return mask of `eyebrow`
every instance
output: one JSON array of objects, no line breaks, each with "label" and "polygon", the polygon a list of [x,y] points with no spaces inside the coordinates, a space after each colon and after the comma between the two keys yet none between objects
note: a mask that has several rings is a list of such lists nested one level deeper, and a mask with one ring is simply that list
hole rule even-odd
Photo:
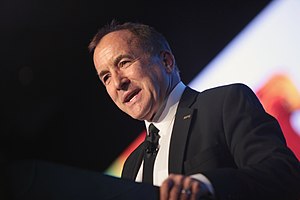
[{"label": "eyebrow", "polygon": [[117,66],[120,61],[124,58],[128,58],[132,59],[133,57],[128,54],[120,54],[122,55],[117,56],[114,61],[113,63],[115,67],[116,66]]}]

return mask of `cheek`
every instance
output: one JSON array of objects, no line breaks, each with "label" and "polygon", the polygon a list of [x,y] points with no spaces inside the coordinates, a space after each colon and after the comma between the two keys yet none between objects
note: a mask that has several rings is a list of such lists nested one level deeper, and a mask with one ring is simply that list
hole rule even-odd
[{"label": "cheek", "polygon": [[117,104],[117,96],[115,92],[109,88],[107,86],[106,90],[108,94],[113,101],[113,102]]},{"label": "cheek", "polygon": [[147,71],[143,70],[139,68],[134,69],[136,68],[132,69],[131,68],[128,72],[127,70],[127,78],[131,80],[139,80],[144,78],[145,75],[146,77]]}]

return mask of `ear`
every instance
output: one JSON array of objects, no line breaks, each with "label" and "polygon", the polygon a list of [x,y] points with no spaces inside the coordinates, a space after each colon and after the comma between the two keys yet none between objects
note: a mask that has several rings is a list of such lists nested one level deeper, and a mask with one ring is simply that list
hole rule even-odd
[{"label": "ear", "polygon": [[173,71],[175,64],[175,60],[173,54],[170,52],[165,50],[161,52],[161,58],[164,65],[166,69],[167,73],[171,73]]}]

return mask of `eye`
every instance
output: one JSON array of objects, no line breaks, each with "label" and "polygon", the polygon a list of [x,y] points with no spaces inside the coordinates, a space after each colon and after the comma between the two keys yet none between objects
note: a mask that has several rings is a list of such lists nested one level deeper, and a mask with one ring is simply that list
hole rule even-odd
[{"label": "eye", "polygon": [[108,84],[110,79],[110,75],[108,74],[106,74],[101,77],[103,78],[100,78],[104,85],[107,85]]},{"label": "eye", "polygon": [[125,67],[129,65],[130,63],[130,61],[128,60],[123,60],[119,62],[119,67]]}]

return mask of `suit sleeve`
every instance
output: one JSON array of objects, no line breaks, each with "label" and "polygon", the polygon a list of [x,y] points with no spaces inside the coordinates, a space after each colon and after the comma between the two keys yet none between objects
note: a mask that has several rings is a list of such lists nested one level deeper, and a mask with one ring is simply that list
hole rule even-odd
[{"label": "suit sleeve", "polygon": [[241,84],[231,85],[223,98],[222,115],[226,144],[238,168],[237,169],[229,168],[225,168],[207,171],[204,174],[211,182],[215,190],[218,199],[299,199],[300,179],[300,169],[298,160],[287,146],[282,132],[280,126],[275,118],[265,112],[257,97],[249,87]]}]

